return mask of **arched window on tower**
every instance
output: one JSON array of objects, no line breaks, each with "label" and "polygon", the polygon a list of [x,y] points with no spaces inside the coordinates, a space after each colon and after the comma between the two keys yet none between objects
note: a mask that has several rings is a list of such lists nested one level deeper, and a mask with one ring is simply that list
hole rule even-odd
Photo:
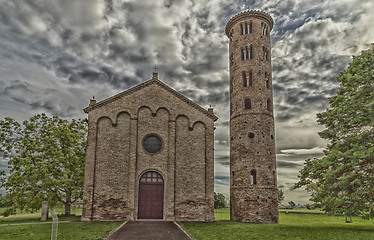
[{"label": "arched window on tower", "polygon": [[251,170],[250,175],[250,184],[252,185],[256,185],[257,183],[256,174],[256,170],[252,169],[254,170]]},{"label": "arched window on tower", "polygon": [[252,33],[252,21],[250,21],[248,25],[248,33]]},{"label": "arched window on tower", "polygon": [[249,59],[250,58],[250,54],[249,56],[250,53],[250,50],[248,46],[246,46],[245,51],[245,59]]},{"label": "arched window on tower", "polygon": [[242,73],[243,86],[246,87],[247,87],[247,78],[246,73],[244,70]]},{"label": "arched window on tower", "polygon": [[243,48],[241,48],[241,59],[244,60],[245,58],[245,52]]},{"label": "arched window on tower", "polygon": [[263,46],[263,59],[267,61],[268,59],[268,49]]},{"label": "arched window on tower", "polygon": [[252,85],[252,71],[249,71],[247,85],[249,87],[253,86]]},{"label": "arched window on tower", "polygon": [[248,34],[248,23],[246,21],[245,26],[245,34]]},{"label": "arched window on tower", "polygon": [[244,33],[243,24],[240,24],[240,30],[242,36]]},{"label": "arched window on tower", "polygon": [[248,98],[246,98],[245,101],[245,110],[251,109],[251,100]]},{"label": "arched window on tower", "polygon": [[271,103],[270,99],[267,99],[267,110],[270,111],[271,111]]},{"label": "arched window on tower", "polygon": [[262,35],[263,35],[267,36],[268,34],[268,27],[266,23],[262,22],[261,24],[262,28]]},{"label": "arched window on tower", "polygon": [[249,45],[249,59],[253,59],[254,58],[253,51],[253,46],[251,45]]},{"label": "arched window on tower", "polygon": [[267,72],[265,72],[265,86],[266,88],[270,88],[269,76]]}]

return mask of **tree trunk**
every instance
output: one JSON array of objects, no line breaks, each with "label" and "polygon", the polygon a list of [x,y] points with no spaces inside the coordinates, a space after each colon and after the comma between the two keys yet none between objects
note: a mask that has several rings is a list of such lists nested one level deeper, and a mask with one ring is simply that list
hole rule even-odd
[{"label": "tree trunk", "polygon": [[65,212],[65,216],[70,216],[71,214],[71,202],[64,202]]}]

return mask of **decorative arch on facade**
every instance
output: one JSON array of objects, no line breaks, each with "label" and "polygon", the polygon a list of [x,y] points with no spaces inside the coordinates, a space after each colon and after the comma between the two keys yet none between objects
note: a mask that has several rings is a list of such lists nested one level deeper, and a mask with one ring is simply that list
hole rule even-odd
[{"label": "decorative arch on facade", "polygon": [[207,129],[206,124],[204,122],[200,121],[195,121],[197,122],[194,122],[190,130],[194,130],[195,127],[200,124],[205,128],[203,129]]}]

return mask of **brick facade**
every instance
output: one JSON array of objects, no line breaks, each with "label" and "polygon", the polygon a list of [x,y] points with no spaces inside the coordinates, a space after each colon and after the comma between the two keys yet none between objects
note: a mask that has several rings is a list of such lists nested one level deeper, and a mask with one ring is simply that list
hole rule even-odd
[{"label": "brick facade", "polygon": [[[138,220],[138,206],[139,180],[143,173],[153,170],[162,176],[164,183],[163,220],[168,221],[214,221],[214,122],[217,118],[211,109],[206,110],[186,98],[160,81],[155,72],[152,79],[126,91],[100,102],[91,101],[90,106],[84,109],[88,116],[88,143],[86,151],[85,177],[82,221],[109,220]],[[144,139],[151,135],[157,136],[162,142],[161,150],[156,153],[149,153],[144,149],[143,144]]]},{"label": "brick facade", "polygon": [[272,88],[270,45],[270,32],[273,26],[273,20],[268,14],[258,11],[246,11],[235,16],[226,24],[226,34],[229,38],[230,89],[230,186],[231,220],[235,221],[265,223],[278,223],[278,212],[275,143]]}]

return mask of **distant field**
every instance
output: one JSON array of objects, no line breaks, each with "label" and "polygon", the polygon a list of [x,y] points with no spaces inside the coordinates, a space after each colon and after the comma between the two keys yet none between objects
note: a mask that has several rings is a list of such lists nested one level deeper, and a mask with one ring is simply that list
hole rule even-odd
[{"label": "distant field", "polygon": [[[280,213],[279,218],[279,224],[259,224],[247,223],[229,222],[229,209],[219,209],[215,211],[216,222],[210,223],[182,222],[179,224],[196,240],[245,240],[250,239],[283,240],[305,240],[303,239],[317,240],[326,239],[331,240],[365,240],[374,239],[374,221],[364,220],[358,217],[353,217],[353,223],[345,223],[345,217],[340,217],[323,215],[315,214],[296,214],[288,214]],[[306,208],[301,211],[309,211]],[[291,212],[297,212],[296,209]]]}]

